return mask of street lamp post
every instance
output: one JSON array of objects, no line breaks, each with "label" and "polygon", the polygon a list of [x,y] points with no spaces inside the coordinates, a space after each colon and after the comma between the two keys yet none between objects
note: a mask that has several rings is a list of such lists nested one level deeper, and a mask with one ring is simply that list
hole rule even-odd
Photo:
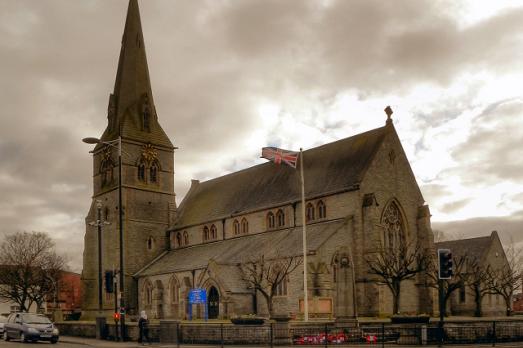
[{"label": "street lamp post", "polygon": [[97,213],[97,217],[95,222],[90,223],[91,226],[96,226],[97,228],[98,255],[98,309],[101,315],[103,308],[102,291],[103,287],[102,272],[102,226],[102,212],[101,214],[102,207],[102,203],[99,199],[96,202]]},{"label": "street lamp post", "polygon": [[89,144],[104,144],[115,147],[117,143],[118,155],[118,190],[119,224],[119,239],[120,285],[120,315],[121,335],[122,341],[125,340],[125,283],[124,260],[124,248],[123,221],[122,198],[122,145],[121,136],[119,136],[117,140],[109,141],[102,141],[101,139],[90,137],[82,139],[83,142]]}]

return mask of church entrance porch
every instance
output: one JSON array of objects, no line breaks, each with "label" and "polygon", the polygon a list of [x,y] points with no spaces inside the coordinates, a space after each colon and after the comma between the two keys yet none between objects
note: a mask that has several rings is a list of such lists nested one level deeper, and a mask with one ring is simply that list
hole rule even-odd
[{"label": "church entrance porch", "polygon": [[208,302],[208,318],[211,319],[217,319],[219,316],[219,294],[217,289],[213,286],[209,289]]}]

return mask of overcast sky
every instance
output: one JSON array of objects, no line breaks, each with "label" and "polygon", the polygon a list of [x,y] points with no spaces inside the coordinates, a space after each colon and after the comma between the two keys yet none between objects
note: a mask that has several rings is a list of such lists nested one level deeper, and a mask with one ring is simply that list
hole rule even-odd
[{"label": "overcast sky", "polygon": [[[309,148],[385,125],[384,107],[391,104],[394,122],[432,215],[433,227],[460,236],[486,235],[496,228],[504,241],[523,238],[523,1],[450,1],[218,0],[141,0],[140,6],[155,104],[163,128],[177,147],[175,185],[178,205],[193,179],[205,180],[257,164],[261,147],[269,144],[290,149]],[[50,232],[62,252],[68,254],[73,270],[80,271],[83,246],[84,224],[92,193],[92,159],[81,139],[87,136],[100,136],[106,125],[107,100],[113,88],[128,0],[0,0],[0,234],[30,230]]]}]

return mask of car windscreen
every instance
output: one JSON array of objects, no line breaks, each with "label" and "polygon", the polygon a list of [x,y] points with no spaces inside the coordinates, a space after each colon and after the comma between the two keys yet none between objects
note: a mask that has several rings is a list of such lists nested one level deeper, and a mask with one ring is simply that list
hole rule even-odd
[{"label": "car windscreen", "polygon": [[38,315],[27,314],[22,316],[22,320],[24,323],[31,324],[50,324],[51,322],[47,317]]}]

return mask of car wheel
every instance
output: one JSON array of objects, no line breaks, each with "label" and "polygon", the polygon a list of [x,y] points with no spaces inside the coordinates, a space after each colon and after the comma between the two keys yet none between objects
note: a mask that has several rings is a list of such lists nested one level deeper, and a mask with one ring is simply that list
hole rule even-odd
[{"label": "car wheel", "polygon": [[20,340],[22,343],[26,343],[27,341],[27,340],[24,333],[22,331],[20,334]]},{"label": "car wheel", "polygon": [[51,340],[51,344],[56,344],[58,342],[58,338],[54,339]]},{"label": "car wheel", "polygon": [[10,339],[7,333],[7,331],[4,331],[3,338],[5,341],[9,341]]}]

